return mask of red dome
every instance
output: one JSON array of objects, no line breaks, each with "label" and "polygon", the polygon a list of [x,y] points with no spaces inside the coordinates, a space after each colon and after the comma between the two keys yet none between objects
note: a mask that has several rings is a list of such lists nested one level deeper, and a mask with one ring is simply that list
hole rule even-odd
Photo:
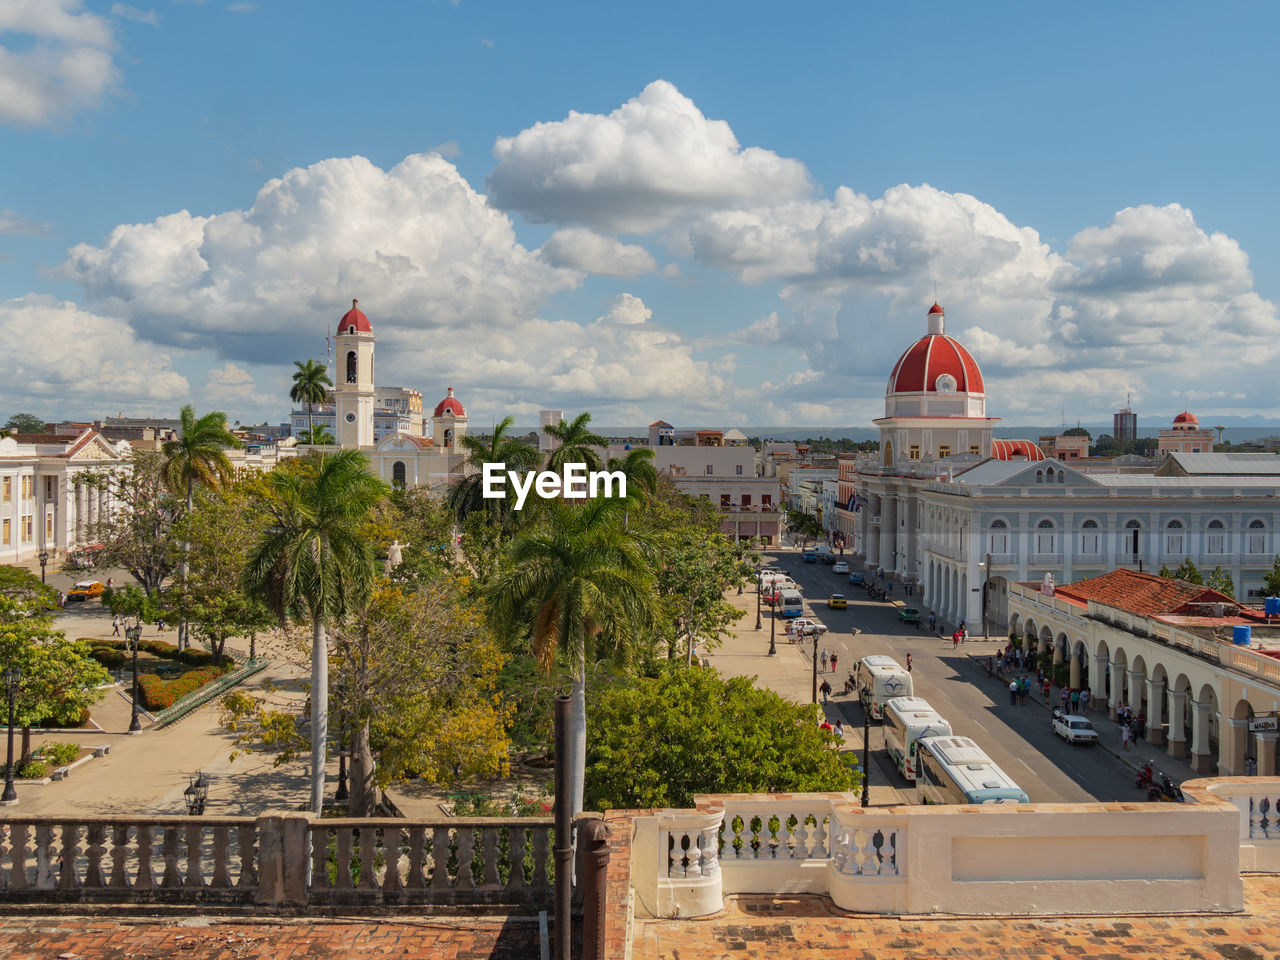
[{"label": "red dome", "polygon": [[1045,460],[1046,456],[1039,446],[1032,441],[1022,440],[994,439],[992,443],[992,458],[999,460],[1011,460],[1017,457],[1022,457],[1029,461],[1036,461]]},{"label": "red dome", "polygon": [[929,315],[945,314],[943,309],[936,301],[929,310],[928,313]]},{"label": "red dome", "polygon": [[959,342],[943,334],[928,334],[909,347],[897,362],[890,377],[888,390],[889,394],[936,392],[939,377],[948,373],[955,381],[955,392],[983,394],[985,390],[981,372],[975,360]]},{"label": "red dome", "polygon": [[372,333],[372,327],[366,315],[358,309],[358,300],[353,299],[351,309],[343,315],[338,325],[338,334],[359,333]]},{"label": "red dome", "polygon": [[1184,411],[1175,417],[1173,421],[1174,424],[1187,424],[1198,425],[1199,422],[1196,416],[1186,411]]},{"label": "red dome", "polygon": [[447,393],[447,397],[440,402],[436,407],[434,413],[434,417],[440,417],[447,414],[456,417],[466,417],[464,406],[454,397],[453,387],[449,386]]}]

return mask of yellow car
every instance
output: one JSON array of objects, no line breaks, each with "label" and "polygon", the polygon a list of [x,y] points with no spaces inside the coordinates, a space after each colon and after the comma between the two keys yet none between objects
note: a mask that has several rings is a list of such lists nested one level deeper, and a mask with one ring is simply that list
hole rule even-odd
[{"label": "yellow car", "polygon": [[831,594],[826,602],[829,609],[847,609],[847,600],[843,594]]},{"label": "yellow car", "polygon": [[76,584],[67,594],[67,600],[76,600],[83,601],[89,599],[101,599],[105,589],[103,583],[96,581],[83,581]]}]

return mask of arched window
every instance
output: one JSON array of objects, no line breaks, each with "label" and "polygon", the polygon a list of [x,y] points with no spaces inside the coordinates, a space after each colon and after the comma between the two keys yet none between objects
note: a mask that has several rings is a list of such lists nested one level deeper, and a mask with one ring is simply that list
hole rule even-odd
[{"label": "arched window", "polygon": [[443,435],[443,446],[447,448],[452,447],[453,436],[453,432],[452,428],[446,428]]},{"label": "arched window", "polygon": [[1100,543],[1100,532],[1098,523],[1092,519],[1087,519],[1081,524],[1080,545],[1080,553],[1085,554],[1101,554]]},{"label": "arched window", "polygon": [[1166,526],[1166,553],[1175,555],[1184,553],[1183,523],[1176,518],[1168,522]]},{"label": "arched window", "polygon": [[392,471],[392,482],[393,486],[403,488],[406,483],[406,464],[402,461],[394,461]]},{"label": "arched window", "polygon": [[1140,535],[1142,526],[1140,521],[1133,519],[1125,523],[1125,543],[1132,555],[1136,557],[1140,552]]},{"label": "arched window", "polygon": [[1222,521],[1216,519],[1210,521],[1208,525],[1206,552],[1210,554],[1226,554],[1226,548],[1225,527]]},{"label": "arched window", "polygon": [[1008,528],[1005,520],[997,519],[990,523],[988,552],[994,554],[1003,554],[1008,552]]},{"label": "arched window", "polygon": [[1058,469],[1056,479],[1058,483],[1065,483],[1065,471]]},{"label": "arched window", "polygon": [[1247,552],[1251,554],[1258,554],[1267,552],[1266,547],[1267,536],[1265,523],[1259,519],[1255,519],[1248,524]]},{"label": "arched window", "polygon": [[1044,483],[1044,471],[1038,469],[1036,472],[1036,483]]},{"label": "arched window", "polygon": [[883,465],[888,466],[893,466],[893,449],[891,441],[886,440],[883,446]]},{"label": "arched window", "polygon": [[1053,521],[1047,518],[1042,520],[1037,524],[1036,537],[1036,553],[1049,554],[1057,552],[1056,529]]},{"label": "arched window", "polygon": [[358,363],[356,351],[349,351],[346,360],[347,371],[346,378],[346,383],[358,383]]}]

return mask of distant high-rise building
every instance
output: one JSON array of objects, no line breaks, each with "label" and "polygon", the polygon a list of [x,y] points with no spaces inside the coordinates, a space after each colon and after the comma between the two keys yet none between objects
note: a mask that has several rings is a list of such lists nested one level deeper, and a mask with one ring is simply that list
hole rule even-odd
[{"label": "distant high-rise building", "polygon": [[562,423],[564,419],[562,410],[539,410],[539,450],[544,455],[548,455],[560,446],[560,441],[554,437],[546,433],[544,428],[548,426],[557,426]]},{"label": "distant high-rise building", "polygon": [[1127,406],[1113,414],[1113,437],[1118,440],[1137,440],[1137,415]]}]

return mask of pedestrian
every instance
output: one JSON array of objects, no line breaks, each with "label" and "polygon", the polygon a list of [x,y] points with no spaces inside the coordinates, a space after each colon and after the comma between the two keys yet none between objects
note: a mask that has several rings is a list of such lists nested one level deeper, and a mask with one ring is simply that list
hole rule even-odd
[{"label": "pedestrian", "polygon": [[824,717],[823,721],[820,725],[819,729],[831,732],[834,732],[834,729],[830,722]]},{"label": "pedestrian", "polygon": [[163,633],[165,630],[165,622],[163,617],[159,617],[156,622],[157,628],[157,633]]},{"label": "pedestrian", "polygon": [[1003,673],[1005,666],[1005,662],[1003,653],[997,653],[996,660],[996,667],[997,673]]},{"label": "pedestrian", "polygon": [[110,591],[113,587],[113,577],[109,576],[106,582],[106,589]]},{"label": "pedestrian", "polygon": [[1073,689],[1071,693],[1071,713],[1080,713],[1080,691]]},{"label": "pedestrian", "polygon": [[1135,744],[1142,740],[1144,735],[1145,721],[1145,712],[1140,712],[1133,722],[1133,737]]},{"label": "pedestrian", "polygon": [[1046,676],[1041,680],[1042,693],[1047,704],[1049,700],[1051,692],[1051,680]]},{"label": "pedestrian", "polygon": [[986,670],[989,678],[993,676],[993,659],[989,656],[986,661]]},{"label": "pedestrian", "polygon": [[931,612],[928,619],[929,629],[931,633],[935,631],[936,625],[936,615]]},{"label": "pedestrian", "polygon": [[842,723],[838,718],[833,726],[833,733],[843,741],[844,736],[844,731]]},{"label": "pedestrian", "polygon": [[828,702],[828,698],[832,688],[827,680],[824,679],[819,689],[823,697],[824,704]]},{"label": "pedestrian", "polygon": [[830,658],[830,668],[832,673],[834,674],[838,672],[838,657],[837,653],[833,651]]},{"label": "pedestrian", "polygon": [[912,654],[907,652],[906,659],[906,664],[908,672],[912,672],[913,662]]},{"label": "pedestrian", "polygon": [[829,661],[829,655],[828,650],[824,648],[821,654],[821,658],[822,668],[824,672],[827,670]]},{"label": "pedestrian", "polygon": [[117,614],[113,619],[112,623],[113,629],[113,636],[120,637],[120,619]]},{"label": "pedestrian", "polygon": [[1121,724],[1121,734],[1122,748],[1126,751],[1130,749],[1130,742],[1132,738],[1132,734],[1128,724]]},{"label": "pedestrian", "polygon": [[907,596],[909,597],[913,595],[913,590],[914,584],[912,581],[908,581],[905,585],[905,591]]},{"label": "pedestrian", "polygon": [[1063,687],[1060,696],[1062,703],[1062,713],[1070,713],[1070,692],[1067,687]]},{"label": "pedestrian", "polygon": [[1017,704],[1018,684],[1016,680],[1011,680],[1009,684],[1010,704],[1015,705]]},{"label": "pedestrian", "polygon": [[959,629],[958,629],[952,633],[953,649],[954,650],[958,649],[958,646],[961,641],[961,633]]},{"label": "pedestrian", "polygon": [[1256,759],[1252,757],[1247,757],[1245,763],[1245,768],[1246,776],[1252,777],[1257,775],[1257,763]]},{"label": "pedestrian", "polygon": [[963,643],[968,638],[967,629],[962,620],[959,628],[960,642]]},{"label": "pedestrian", "polygon": [[1080,695],[1080,704],[1082,712],[1088,709],[1091,696],[1090,690],[1087,688],[1082,689]]}]

